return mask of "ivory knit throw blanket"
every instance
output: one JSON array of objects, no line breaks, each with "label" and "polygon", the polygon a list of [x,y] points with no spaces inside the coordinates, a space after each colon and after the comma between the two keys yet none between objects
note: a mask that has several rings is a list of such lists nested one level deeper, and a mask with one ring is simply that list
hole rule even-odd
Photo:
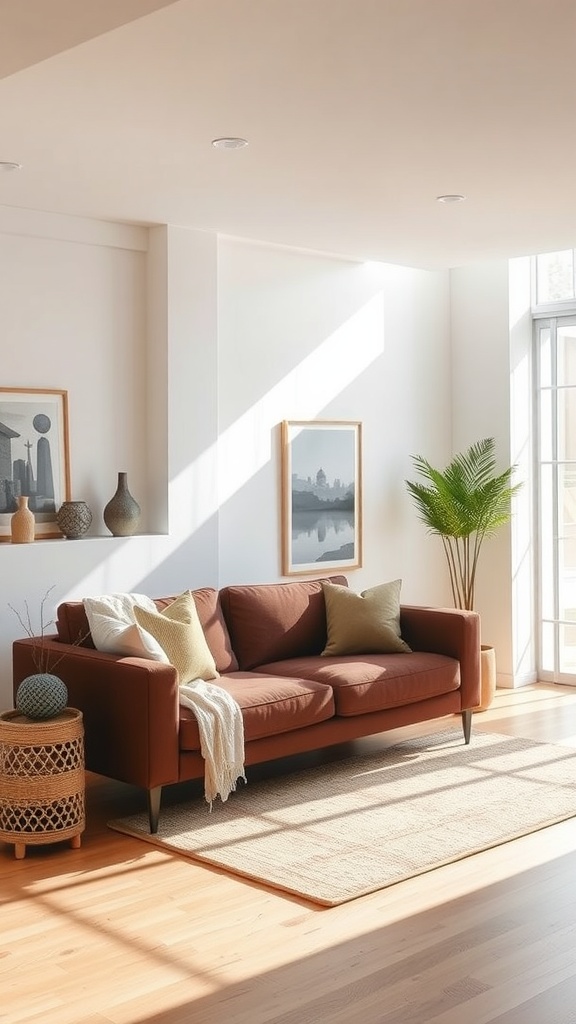
[{"label": "ivory knit throw blanket", "polygon": [[238,779],[246,780],[244,772],[244,732],[242,714],[236,701],[220,686],[198,679],[180,686],[180,704],[192,710],[198,722],[202,755],[205,762],[205,798],[211,809],[214,799],[219,795],[223,803],[235,789]]}]

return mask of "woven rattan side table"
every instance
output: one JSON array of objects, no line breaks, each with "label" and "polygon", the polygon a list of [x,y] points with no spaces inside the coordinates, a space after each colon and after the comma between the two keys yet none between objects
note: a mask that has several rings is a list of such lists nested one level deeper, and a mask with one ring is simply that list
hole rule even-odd
[{"label": "woven rattan side table", "polygon": [[24,859],[27,845],[47,844],[70,838],[72,848],[80,847],[85,820],[84,730],[81,711],[66,707],[63,712],[53,718],[39,721],[32,720],[15,711],[0,712],[0,839],[15,844],[15,859]]}]

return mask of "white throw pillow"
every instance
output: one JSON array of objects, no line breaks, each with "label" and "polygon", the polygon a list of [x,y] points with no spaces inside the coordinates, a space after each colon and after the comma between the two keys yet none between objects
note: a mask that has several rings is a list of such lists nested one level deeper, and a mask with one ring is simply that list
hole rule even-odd
[{"label": "white throw pillow", "polygon": [[162,647],[155,638],[136,622],[134,611],[135,606],[151,611],[157,611],[154,601],[145,595],[133,593],[118,593],[91,598],[85,598],[83,602],[94,644],[97,650],[129,657],[138,657],[168,663],[168,659]]}]

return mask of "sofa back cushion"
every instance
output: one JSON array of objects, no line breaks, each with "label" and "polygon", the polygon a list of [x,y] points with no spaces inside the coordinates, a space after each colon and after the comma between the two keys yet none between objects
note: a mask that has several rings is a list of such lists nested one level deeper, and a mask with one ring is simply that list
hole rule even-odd
[{"label": "sofa back cushion", "polygon": [[59,605],[57,611],[56,625],[58,638],[62,643],[74,644],[93,649],[95,648],[90,631],[87,615],[82,601],[68,601]]},{"label": "sofa back cushion", "polygon": [[[320,654],[326,645],[326,615],[322,579],[274,584],[236,585],[225,587],[220,593],[221,603],[235,653],[241,670],[250,670],[267,663],[292,658]],[[329,582],[347,587],[346,576],[327,577]]]},{"label": "sofa back cushion", "polygon": [[[212,588],[203,588],[192,592],[202,628],[219,673],[236,671],[238,666],[220,604],[218,591]],[[82,636],[82,646],[94,648],[83,603],[79,600],[62,603],[58,608],[56,625],[59,639],[66,643],[77,643]],[[155,599],[155,603],[161,611],[175,600],[178,595]]]}]

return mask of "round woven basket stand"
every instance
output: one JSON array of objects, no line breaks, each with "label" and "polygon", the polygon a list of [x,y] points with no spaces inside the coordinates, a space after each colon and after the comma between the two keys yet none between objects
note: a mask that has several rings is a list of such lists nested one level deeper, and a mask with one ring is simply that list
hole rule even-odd
[{"label": "round woven basket stand", "polygon": [[47,844],[70,839],[72,847],[79,848],[85,825],[84,731],[81,711],[67,708],[54,718],[40,721],[31,720],[17,711],[0,712],[0,839],[15,844],[15,857],[22,860],[27,845]]}]

